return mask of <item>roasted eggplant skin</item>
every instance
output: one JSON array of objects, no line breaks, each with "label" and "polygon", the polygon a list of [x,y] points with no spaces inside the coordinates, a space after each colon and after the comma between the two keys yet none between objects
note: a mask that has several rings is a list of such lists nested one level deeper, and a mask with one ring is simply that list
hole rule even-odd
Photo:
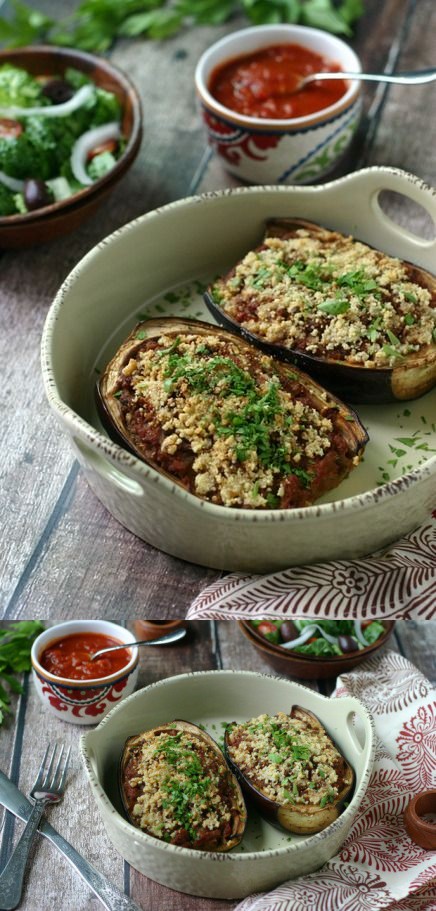
[{"label": "roasted eggplant skin", "polygon": [[[146,344],[152,344],[162,335],[178,338],[195,335],[200,343],[207,337],[212,337],[223,341],[226,347],[230,343],[244,354],[249,356],[251,362],[265,370],[265,360],[271,373],[278,377],[284,388],[290,388],[292,383],[298,383],[306,397],[321,416],[331,417],[340,445],[340,453],[332,475],[319,473],[308,491],[296,491],[301,500],[297,503],[289,501],[277,503],[276,508],[291,508],[295,505],[310,505],[325,492],[337,486],[340,482],[361,459],[368,437],[365,429],[354,412],[333,395],[328,393],[310,377],[296,368],[291,369],[275,358],[266,358],[255,346],[232,333],[228,333],[220,327],[201,321],[175,318],[154,319],[138,324],[118,350],[102,374],[97,386],[97,399],[101,418],[111,437],[162,474],[202,499],[209,499],[196,492],[189,476],[189,465],[186,473],[187,479],[171,473],[134,439],[128,428],[120,399],[120,375],[127,365],[136,357]],[[337,454],[334,448],[331,455]],[[182,454],[186,460],[186,451]]]},{"label": "roasted eggplant skin", "polygon": [[[168,735],[170,741],[183,735],[185,742],[193,744],[193,760],[198,762],[197,757],[204,756],[204,766],[205,770],[219,775],[219,789],[223,791],[223,800],[227,808],[230,806],[231,818],[219,831],[202,830],[195,833],[195,838],[189,837],[183,827],[166,837],[162,836],[160,840],[197,850],[220,852],[227,852],[239,844],[245,831],[247,812],[242,792],[237,779],[228,767],[223,753],[218,745],[208,734],[195,724],[182,720],[175,720],[128,738],[122,752],[119,768],[119,787],[122,803],[128,820],[137,828],[154,837],[159,837],[155,832],[149,831],[140,824],[133,810],[141,791],[133,788],[130,783],[137,767],[138,758],[144,746],[155,747],[159,742],[159,738]],[[181,764],[176,762],[172,775],[176,777]],[[186,795],[182,794],[184,808]]]},{"label": "roasted eggplant skin", "polygon": [[[307,835],[315,834],[323,830],[338,818],[350,796],[354,787],[355,779],[354,770],[340,752],[329,736],[329,743],[336,748],[342,765],[342,785],[334,802],[329,803],[324,806],[316,805],[311,806],[294,804],[288,802],[281,804],[268,797],[255,783],[256,769],[250,774],[242,771],[232,758],[231,734],[234,723],[226,728],[224,744],[224,751],[228,764],[240,782],[242,790],[248,801],[252,803],[266,820],[277,827],[296,834]],[[293,706],[288,717],[309,722],[312,727],[324,735],[327,733],[319,720],[312,712],[299,706]]]},{"label": "roasted eggplant skin", "polygon": [[[220,325],[240,335],[267,353],[273,355],[286,362],[294,364],[314,378],[320,384],[346,402],[366,404],[384,404],[415,399],[430,391],[436,384],[436,341],[402,358],[393,366],[367,368],[341,360],[313,355],[304,351],[268,341],[250,331],[222,309],[215,298],[212,284],[204,295],[204,300],[211,314]],[[314,223],[301,219],[284,218],[267,220],[265,237],[290,237],[299,228],[309,229],[315,236],[324,229]],[[436,301],[436,278],[428,272],[411,263],[404,262],[414,281],[429,290]]]}]

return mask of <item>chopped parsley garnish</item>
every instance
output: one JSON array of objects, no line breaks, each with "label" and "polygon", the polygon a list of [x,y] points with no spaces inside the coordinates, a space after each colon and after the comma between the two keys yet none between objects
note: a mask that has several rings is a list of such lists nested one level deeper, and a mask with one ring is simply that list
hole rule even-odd
[{"label": "chopped parsley garnish", "polygon": [[380,296],[380,290],[376,281],[371,278],[362,270],[359,270],[343,274],[336,279],[337,284],[341,287],[346,287],[350,289],[354,295],[362,297],[368,294],[372,294],[376,296]]},{"label": "chopped parsley garnish", "polygon": [[287,274],[295,281],[312,290],[322,290],[324,284],[331,279],[324,277],[325,267],[324,271],[319,265],[311,263],[304,263],[304,261],[296,261],[287,268]]},{"label": "chopped parsley garnish", "polygon": [[[178,350],[180,342],[179,337],[171,346],[158,352],[159,357],[166,356],[164,388],[170,395],[179,380],[184,380],[194,393],[217,393],[224,399],[234,396],[246,400],[238,404],[238,412],[232,407],[214,416],[216,434],[225,437],[234,436],[237,461],[244,462],[254,450],[261,464],[281,473],[295,475],[305,488],[311,483],[311,474],[303,469],[294,467],[290,464],[289,453],[284,447],[280,431],[291,423],[291,418],[287,415],[280,399],[280,383],[277,377],[270,381],[267,391],[261,394],[252,376],[236,364],[231,358],[218,355],[205,358],[204,362],[193,360],[191,356]],[[195,353],[208,355],[208,349],[204,346]],[[254,486],[253,497],[258,496],[259,488]]]},{"label": "chopped parsley garnish", "polygon": [[193,805],[199,798],[206,807],[212,778],[204,775],[204,768],[193,744],[187,745],[183,743],[182,735],[178,733],[173,736],[168,736],[159,743],[155,751],[156,755],[164,755],[167,764],[173,768],[175,774],[167,774],[161,785],[162,791],[168,795],[161,801],[164,809],[170,808],[177,823],[186,830],[192,842],[196,837],[196,833],[192,826]]},{"label": "chopped parsley garnish", "polygon": [[336,316],[346,312],[350,307],[350,303],[348,300],[339,298],[330,298],[318,304],[318,309],[329,315]]}]

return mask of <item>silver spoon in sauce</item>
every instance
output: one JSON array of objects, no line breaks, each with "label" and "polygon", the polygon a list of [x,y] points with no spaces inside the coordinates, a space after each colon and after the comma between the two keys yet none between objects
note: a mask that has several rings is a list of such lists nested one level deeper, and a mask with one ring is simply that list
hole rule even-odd
[{"label": "silver spoon in sauce", "polygon": [[409,85],[429,83],[436,80],[436,68],[426,69],[425,70],[404,72],[393,74],[357,73],[342,71],[313,73],[301,78],[293,91],[298,92],[312,82],[320,80],[352,80],[371,81]]},{"label": "silver spoon in sauce", "polygon": [[142,646],[167,645],[175,642],[183,638],[186,634],[186,628],[182,627],[155,639],[125,643],[118,645],[102,649],[89,656],[89,660],[93,661],[108,653],[121,649],[131,648],[134,646]]}]

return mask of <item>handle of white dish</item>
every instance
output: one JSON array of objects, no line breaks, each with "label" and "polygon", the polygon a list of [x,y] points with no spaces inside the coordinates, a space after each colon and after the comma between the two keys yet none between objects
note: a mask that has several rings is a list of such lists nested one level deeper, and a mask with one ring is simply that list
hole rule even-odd
[{"label": "handle of white dish", "polygon": [[128,466],[123,466],[122,470],[109,455],[104,454],[76,435],[73,438],[73,443],[76,449],[83,458],[86,469],[90,468],[100,476],[104,480],[108,480],[120,490],[124,493],[132,494],[138,497],[142,497],[144,492],[140,483]]},{"label": "handle of white dish", "polygon": [[[352,743],[356,751],[358,758],[358,763],[362,770],[366,765],[374,750],[374,732],[373,723],[369,714],[361,702],[353,696],[341,698],[341,707],[348,709],[345,721],[348,736]],[[357,769],[354,771],[358,772],[361,770]],[[360,730],[357,729],[360,724]]]},{"label": "handle of white dish", "polygon": [[395,168],[375,167],[361,170],[349,175],[344,179],[353,195],[353,205],[360,221],[364,214],[371,219],[375,219],[383,228],[387,235],[395,241],[403,239],[416,247],[416,251],[426,251],[427,255],[431,253],[436,254],[436,236],[431,240],[420,237],[397,223],[384,212],[380,205],[379,196],[384,191],[392,191],[405,197],[424,209],[433,223],[436,235],[436,190],[428,186],[419,178],[407,172]]}]

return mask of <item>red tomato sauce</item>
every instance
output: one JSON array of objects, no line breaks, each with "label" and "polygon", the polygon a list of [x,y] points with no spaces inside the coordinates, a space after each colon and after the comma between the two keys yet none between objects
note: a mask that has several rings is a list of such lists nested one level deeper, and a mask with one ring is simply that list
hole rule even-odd
[{"label": "red tomato sauce", "polygon": [[208,87],[212,96],[224,106],[243,115],[265,118],[286,119],[306,116],[324,109],[342,97],[348,88],[344,80],[318,81],[299,91],[295,91],[302,77],[317,72],[341,72],[339,65],[297,44],[271,46],[245,56],[233,59],[218,67],[212,72]]},{"label": "red tomato sauce", "polygon": [[70,635],[51,643],[41,654],[39,662],[44,669],[56,676],[74,680],[80,680],[99,679],[113,674],[120,670],[128,664],[131,658],[131,651],[127,648],[118,650],[93,661],[90,660],[90,656],[101,649],[122,644],[119,640],[104,634],[84,632]]}]

